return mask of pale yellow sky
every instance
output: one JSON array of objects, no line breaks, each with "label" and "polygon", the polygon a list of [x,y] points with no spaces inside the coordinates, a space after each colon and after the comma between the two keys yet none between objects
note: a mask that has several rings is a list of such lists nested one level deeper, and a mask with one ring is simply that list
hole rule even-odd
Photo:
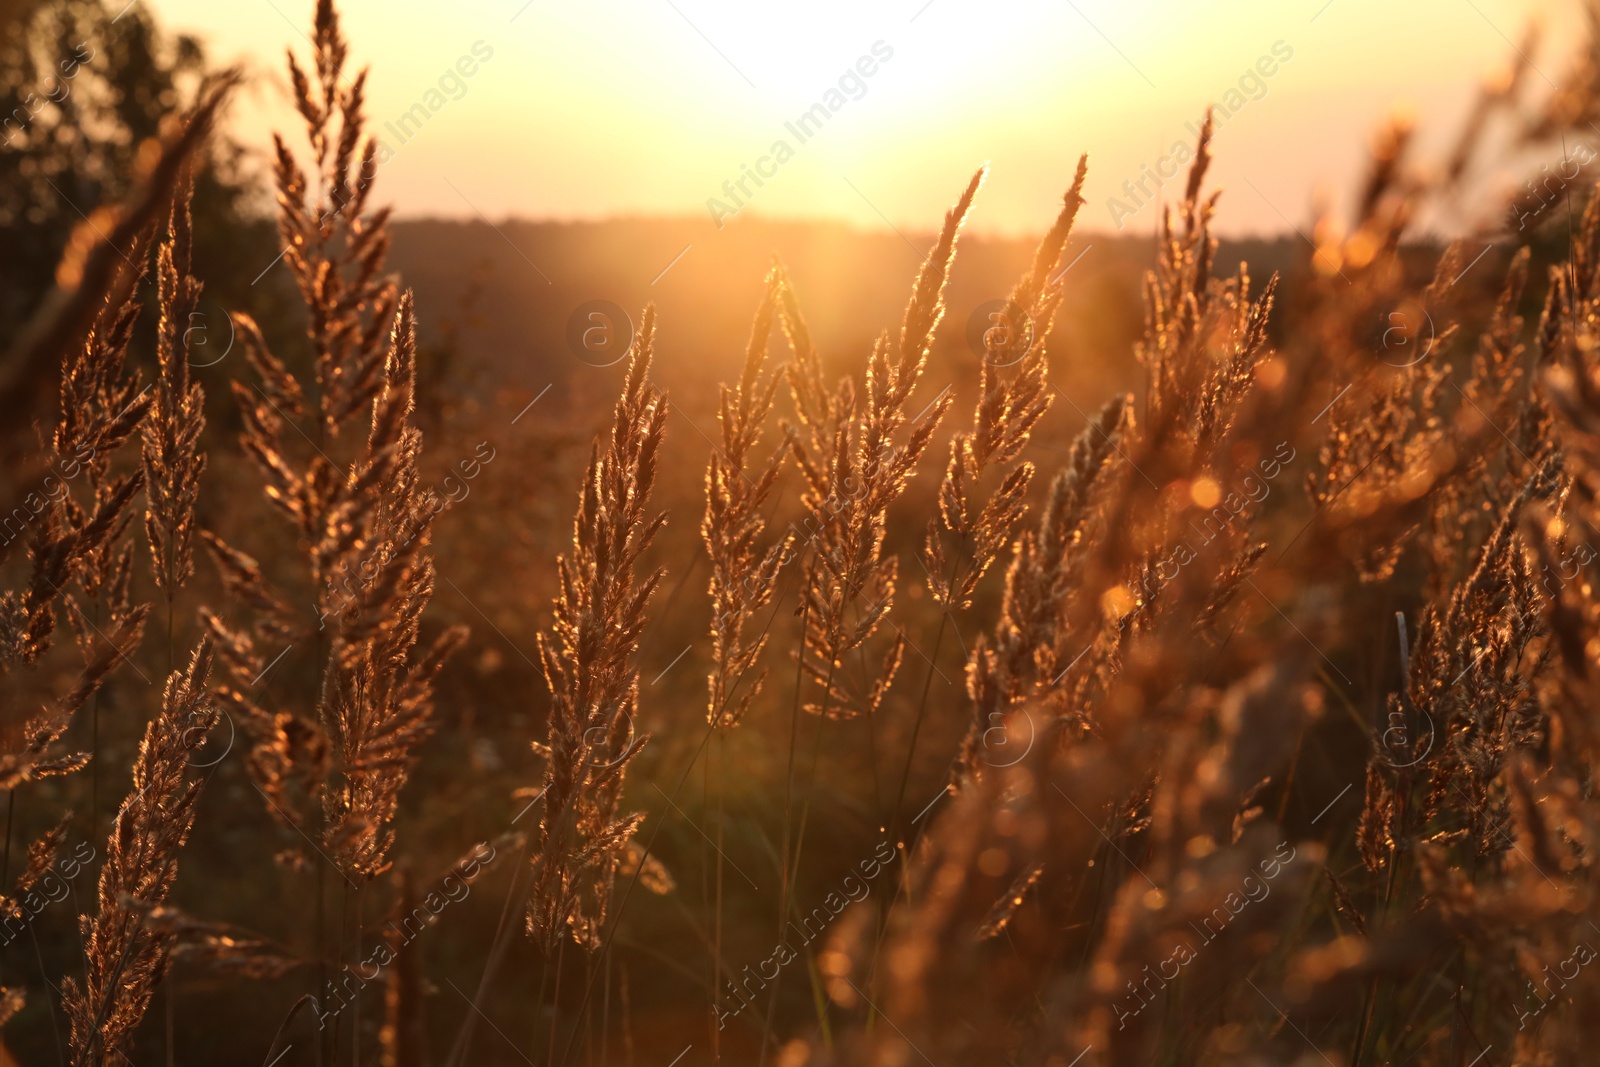
[{"label": "pale yellow sky", "polygon": [[[447,3],[344,0],[345,27],[357,60],[372,64],[368,113],[393,154],[381,171],[380,196],[408,215],[595,218],[621,214],[699,215],[711,226],[713,212],[835,218],[868,227],[931,228],[979,163],[993,168],[972,223],[991,232],[1035,231],[1051,218],[1080,151],[1091,154],[1085,228],[1113,229],[1112,196],[1137,209],[1121,188],[1160,163],[1208,103],[1240,105],[1218,134],[1215,178],[1227,191],[1218,221],[1223,232],[1278,231],[1305,220],[1316,192],[1350,190],[1372,129],[1397,102],[1417,113],[1425,150],[1454,128],[1483,74],[1502,66],[1532,15],[1557,28],[1577,5],[1556,0],[951,0],[830,0],[758,4],[703,0],[453,0]],[[141,0],[168,26],[205,38],[217,59],[247,61],[259,89],[235,116],[245,142],[262,144],[266,123],[288,127],[281,51],[292,44],[304,56],[311,0]],[[1554,31],[1534,62],[1554,79],[1563,66]],[[1154,209],[1117,217],[1129,232],[1150,232]],[[821,129],[785,127],[820,103]],[[404,141],[387,128],[418,106]],[[748,166],[767,175],[728,194]]]}]

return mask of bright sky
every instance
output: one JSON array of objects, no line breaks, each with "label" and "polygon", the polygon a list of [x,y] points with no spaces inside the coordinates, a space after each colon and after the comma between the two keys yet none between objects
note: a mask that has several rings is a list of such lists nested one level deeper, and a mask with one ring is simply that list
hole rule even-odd
[{"label": "bright sky", "polygon": [[[1224,233],[1276,231],[1305,220],[1317,190],[1349,191],[1373,129],[1399,103],[1413,111],[1435,147],[1456,126],[1483,75],[1502,67],[1531,16],[1541,16],[1553,32],[1578,4],[1559,0],[821,0],[757,3],[716,0],[343,0],[345,27],[355,58],[372,65],[368,114],[394,155],[381,170],[380,196],[408,215],[593,218],[622,214],[693,215],[740,206],[722,190],[751,167],[769,175],[737,195],[750,214],[841,219],[866,227],[932,228],[978,164],[993,168],[972,222],[981,230],[1014,232],[1039,230],[1053,215],[1080,152],[1090,153],[1089,199],[1080,226],[1112,228],[1109,198],[1162,160],[1207,104],[1246,101],[1218,134],[1215,179],[1227,189],[1218,221]],[[306,54],[311,0],[144,0],[167,27],[200,35],[218,60],[245,60],[257,75],[258,93],[236,116],[241,139],[261,144],[264,121],[288,128],[282,48]],[[820,103],[829,117],[805,142],[786,126]],[[1534,61],[1553,79],[1564,69],[1556,31]],[[419,104],[428,116],[404,143],[387,128]],[[1142,209],[1123,220],[1128,232],[1149,232],[1156,212]]]}]

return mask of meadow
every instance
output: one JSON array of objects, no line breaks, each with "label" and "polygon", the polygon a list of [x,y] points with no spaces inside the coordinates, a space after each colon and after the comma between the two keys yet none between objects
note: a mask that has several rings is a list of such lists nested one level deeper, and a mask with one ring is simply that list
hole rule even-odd
[{"label": "meadow", "polygon": [[[390,218],[361,64],[332,0],[321,0],[287,71],[300,126],[279,132],[270,175],[272,230],[216,229],[223,121],[242,73],[207,72],[129,152],[127,190],[78,218],[24,296],[2,299],[0,483],[0,777],[7,829],[0,874],[0,1063],[742,1066],[1564,1065],[1590,1062],[1600,1010],[1600,808],[1594,773],[1600,750],[1600,201],[1570,149],[1600,115],[1596,42],[1578,41],[1558,85],[1543,85],[1519,48],[1434,159],[1402,118],[1377,131],[1351,210],[1279,241],[1219,241],[1209,111],[1133,205],[1161,216],[1154,242],[1102,232],[1087,157],[1063,177],[1054,225],[1024,242],[963,234],[984,209],[985,170],[975,169],[934,234],[869,234],[741,217],[699,257],[699,289],[674,289],[675,222],[497,226]],[[1509,165],[1534,176],[1507,199],[1483,175]],[[1466,221],[1446,237],[1416,221],[1439,211]]]}]

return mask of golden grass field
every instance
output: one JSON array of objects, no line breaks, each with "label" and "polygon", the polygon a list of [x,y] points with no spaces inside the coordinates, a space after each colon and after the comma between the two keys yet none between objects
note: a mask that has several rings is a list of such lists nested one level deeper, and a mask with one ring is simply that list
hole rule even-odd
[{"label": "golden grass field", "polygon": [[[1600,114],[1595,42],[1583,40],[1559,84],[1539,84],[1526,57],[1487,84],[1441,159],[1421,159],[1405,120],[1378,130],[1353,212],[1280,242],[1225,248],[1214,233],[1213,116],[1198,120],[1150,248],[1078,262],[1089,161],[1063,176],[1055,224],[1027,243],[968,242],[962,227],[984,211],[984,170],[956,189],[939,232],[894,239],[830,284],[851,237],[806,230],[800,267],[748,250],[710,318],[676,305],[570,310],[562,294],[520,298],[430,258],[426,226],[390,220],[358,60],[331,0],[322,0],[287,75],[301,124],[280,132],[270,174],[283,306],[209,318],[198,194],[238,71],[206,76],[137,153],[127,195],[81,217],[0,363],[5,442],[0,658],[7,694],[0,759],[6,825],[0,905],[0,1061],[61,1063],[697,1066],[1574,1065],[1592,1062],[1600,1017],[1600,591],[1600,214],[1587,138]],[[547,238],[616,258],[642,229],[579,228]],[[1534,175],[1507,204],[1479,176],[1507,160]],[[1438,204],[1470,222],[1448,241],[1414,223]],[[530,347],[528,366],[463,356],[475,318],[479,350]],[[397,238],[428,283],[421,301],[389,257]],[[230,347],[212,360],[196,316]]]}]

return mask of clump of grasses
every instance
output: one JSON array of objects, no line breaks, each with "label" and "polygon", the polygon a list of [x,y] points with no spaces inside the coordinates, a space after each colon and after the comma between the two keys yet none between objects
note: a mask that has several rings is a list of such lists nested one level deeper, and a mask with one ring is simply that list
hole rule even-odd
[{"label": "clump of grasses", "polygon": [[710,596],[713,672],[709,677],[709,719],[716,727],[734,726],[763,688],[767,671],[751,676],[768,638],[765,629],[752,639],[744,631],[775,598],[778,574],[788,560],[795,535],[785,532],[763,547],[760,542],[768,521],[763,510],[778,482],[784,452],[753,458],[780,383],[778,376],[763,373],[775,309],[784,292],[781,271],[773,268],[753,323],[741,375],[734,387],[721,386],[718,417],[722,444],[711,453],[707,474],[707,506],[701,529],[711,567]]},{"label": "clump of grasses", "polygon": [[667,521],[665,515],[651,515],[649,503],[668,411],[666,399],[649,380],[655,327],[653,308],[645,309],[604,453],[593,447],[575,515],[571,551],[556,562],[559,582],[551,636],[540,635],[538,657],[552,698],[547,740],[535,747],[546,760],[527,918],[528,933],[549,953],[568,937],[590,950],[598,948],[616,875],[643,814],[619,814],[627,769],[647,739],[637,733],[638,673],[634,657],[646,618],[645,610],[661,578],[659,569],[639,574],[641,557]]},{"label": "clump of grasses", "polygon": [[205,426],[203,389],[190,379],[188,339],[203,287],[191,272],[193,234],[190,213],[193,181],[186,181],[174,194],[167,239],[159,248],[157,272],[160,320],[157,326],[159,372],[156,378],[152,417],[144,422],[143,459],[147,503],[146,530],[154,563],[154,578],[169,600],[192,572],[196,501],[206,460],[200,441]]},{"label": "clump of grasses", "polygon": [[[8,796],[2,880],[9,881],[13,825],[26,786],[94,766],[90,808],[91,833],[97,833],[100,772],[99,695],[112,671],[136,654],[150,605],[133,599],[133,547],[125,539],[136,495],[147,487],[143,472],[112,473],[117,455],[147,417],[152,403],[124,367],[139,311],[136,287],[144,271],[122,251],[126,246],[142,261],[150,245],[150,230],[168,204],[184,204],[182,175],[199,151],[237,77],[231,74],[201,85],[195,106],[147,154],[128,203],[102,209],[79,230],[57,273],[57,287],[11,352],[25,366],[45,358],[61,359],[60,414],[50,439],[49,470],[27,502],[35,520],[27,532],[28,580],[23,589],[0,593],[0,669],[17,682],[16,667],[45,671],[62,607],[84,662],[69,689],[29,716],[0,753],[0,783]],[[125,989],[114,984],[73,996],[81,1009],[95,996],[94,1014],[74,1024],[75,1055],[103,1062],[105,1037],[119,1043],[144,1013],[149,993],[164,971],[162,960],[139,951],[138,971]],[[19,900],[44,877],[65,834],[70,812],[28,848],[26,865],[16,888]],[[174,844],[188,828],[177,810],[165,836],[138,833],[136,863],[150,870],[172,859]],[[78,713],[94,702],[90,751],[63,751],[62,744]],[[22,993],[13,987],[3,998],[7,1018],[21,1009]],[[32,919],[7,902],[7,918],[27,924]],[[94,604],[94,620],[84,610],[84,601]],[[89,504],[78,502],[86,485]]]},{"label": "clump of grasses", "polygon": [[804,651],[799,660],[815,694],[806,704],[807,710],[825,717],[872,716],[897,672],[904,648],[903,637],[892,642],[873,681],[863,692],[844,687],[843,660],[872,637],[892,607],[898,571],[897,559],[882,552],[888,507],[902,493],[954,397],[946,388],[913,413],[912,396],[924,374],[932,335],[944,313],[943,294],[959,231],[984,175],[979,171],[946,217],[941,233],[918,274],[897,337],[884,330],[874,345],[861,388],[848,376],[830,389],[792,292],[780,305],[780,318],[795,354],[788,376],[797,425],[789,437],[795,461],[806,483],[801,502],[818,526],[808,543],[802,586],[802,615],[805,621]]},{"label": "clump of grasses", "polygon": [[[1600,194],[1540,280],[1535,247],[1474,261],[1459,243],[1418,272],[1407,244],[1422,203],[1462,197],[1497,120],[1522,144],[1543,143],[1597,112],[1591,57],[1527,114],[1517,111],[1526,55],[1506,82],[1486,87],[1441,171],[1417,167],[1409,123],[1381,130],[1348,225],[1324,216],[1287,281],[1218,274],[1208,116],[1181,197],[1159,220],[1134,391],[1084,418],[1058,470],[1031,454],[1054,410],[1049,336],[1068,284],[1057,270],[1085,193],[1086,161],[985,342],[970,424],[940,437],[957,389],[925,389],[961,228],[984,175],[963,189],[918,273],[898,332],[883,331],[857,372],[830,378],[782,268],[769,272],[734,385],[722,388],[698,541],[710,563],[706,792],[716,791],[716,890],[705,922],[714,1058],[723,1058],[722,1018],[733,962],[723,874],[730,734],[789,729],[784,795],[777,836],[779,950],[789,941],[825,730],[865,727],[867,776],[837,809],[898,845],[897,888],[869,906],[833,908],[825,948],[806,951],[815,1025],[799,1023],[768,976],[758,1057],[787,1064],[1019,1063],[1478,1063],[1494,1049],[1527,1064],[1581,1063],[1592,1047],[1600,984],[1593,977],[1596,730],[1600,481]],[[53,812],[11,876],[12,824],[22,790],[102,762],[97,724],[84,752],[70,730],[121,662],[135,668],[149,607],[128,526],[143,490],[152,585],[165,595],[170,660],[197,536],[213,558],[230,611],[196,607],[201,636],[145,728],[82,928],[83,962],[60,985],[74,1064],[124,1062],[176,960],[253,982],[297,981],[315,967],[319,1058],[421,1063],[428,973],[409,938],[367,927],[368,890],[412,916],[419,898],[400,844],[401,794],[422,759],[436,758],[434,689],[461,630],[430,631],[436,502],[423,487],[416,305],[385,268],[388,212],[368,209],[377,160],[333,2],[317,2],[311,69],[289,60],[312,167],[275,143],[279,233],[306,311],[307,359],[275,354],[253,319],[235,318],[254,383],[235,382],[247,455],[298,547],[259,558],[196,520],[209,437],[183,339],[201,290],[193,265],[188,176],[232,80],[205,84],[187,124],[169,135],[129,204],[90,223],[66,255],[59,289],[17,350],[62,361],[61,411],[45,452],[86,479],[37,510],[18,589],[0,595],[0,668],[31,703],[0,756],[8,822],[0,918],[17,922],[69,838],[71,812]],[[663,572],[653,564],[668,400],[653,379],[656,315],[646,309],[605,440],[591,449],[538,663],[549,697],[537,831],[503,838],[526,851],[506,895],[500,934],[519,913],[543,958],[534,1015],[556,1051],[565,945],[582,947],[589,977],[568,1042],[604,1063],[615,946],[656,931],[628,926],[618,876],[671,894],[625,790],[641,778],[639,648]],[[300,945],[181,912],[172,895],[203,781],[193,759],[225,709],[251,740],[244,767],[288,841],[287,865],[316,871]],[[377,938],[387,948],[381,1028],[325,1011],[331,973]],[[966,719],[949,737],[924,730],[946,626],[989,611],[942,708]],[[1423,359],[1375,360],[1371,325],[1400,310],[1436,322]],[[900,811],[921,742],[950,761],[908,844]],[[155,378],[147,389],[128,365],[151,248],[155,248]],[[788,723],[762,663],[786,607],[797,617]],[[903,656],[936,626],[920,703],[890,698]],[[931,522],[903,514],[922,457],[946,449]],[[898,598],[902,546],[922,564],[937,621]],[[909,719],[898,795],[880,794],[878,745]],[[451,1062],[460,1061],[509,937],[498,935]],[[294,648],[313,660],[269,693],[256,683]],[[801,486],[799,520],[785,530],[780,485],[790,461]],[[84,662],[58,671],[51,654],[64,615]],[[348,886],[335,921],[324,897],[327,869]],[[768,365],[773,321],[786,333],[792,361]],[[0,1024],[21,1011],[20,983],[0,990]],[[623,1043],[632,1056],[631,985],[622,971]],[[293,1008],[265,1058],[285,1051]],[[773,415],[786,380],[791,417]]]},{"label": "clump of grasses", "polygon": [[[255,614],[251,631],[231,629],[213,614],[206,617],[234,681],[222,694],[256,740],[250,766],[273,814],[299,830],[315,821],[318,836],[345,873],[370,879],[386,868],[394,837],[388,828],[418,745],[430,729],[433,680],[464,633],[454,628],[423,644],[420,618],[433,593],[434,571],[428,548],[435,509],[420,485],[421,432],[412,423],[416,374],[415,306],[381,270],[387,245],[386,209],[362,215],[376,172],[374,139],[363,140],[363,72],[344,85],[347,50],[332,3],[318,5],[314,34],[316,83],[289,58],[296,99],[319,170],[318,201],[281,138],[277,143],[277,178],[285,258],[306,302],[315,386],[308,389],[268,348],[257,325],[244,314],[235,319],[259,386],[233,385],[246,425],[240,442],[263,476],[265,496],[307,541],[306,563],[318,620],[313,637],[258,562],[211,531],[204,535],[227,589]],[[246,692],[266,666],[256,642],[298,642],[312,636],[322,653],[313,712],[262,709]],[[345,462],[333,460],[334,440],[368,411],[368,433],[359,448],[344,448]],[[311,440],[294,420],[314,418],[318,440]]]},{"label": "clump of grasses", "polygon": [[189,758],[204,742],[221,714],[206,689],[213,655],[208,640],[203,638],[185,670],[174,672],[167,681],[162,709],[146,731],[133,767],[133,790],[121,806],[113,824],[108,855],[100,876],[97,913],[82,922],[87,968],[83,983],[69,976],[63,983],[65,1005],[72,1024],[72,1050],[75,1063],[100,1065],[119,1061],[130,1036],[143,1017],[167,965],[172,939],[146,924],[139,908],[165,904],[177,876],[177,854],[192,829],[201,783],[193,779]]}]

